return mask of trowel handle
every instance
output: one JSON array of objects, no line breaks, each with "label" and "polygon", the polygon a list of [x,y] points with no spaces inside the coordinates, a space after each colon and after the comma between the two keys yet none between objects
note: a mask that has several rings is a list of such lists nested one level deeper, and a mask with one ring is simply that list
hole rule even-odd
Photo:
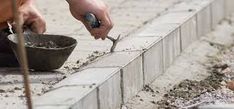
[{"label": "trowel handle", "polygon": [[97,18],[93,13],[88,12],[88,13],[85,14],[84,18],[89,25],[93,28],[99,28],[100,26],[100,22]]}]

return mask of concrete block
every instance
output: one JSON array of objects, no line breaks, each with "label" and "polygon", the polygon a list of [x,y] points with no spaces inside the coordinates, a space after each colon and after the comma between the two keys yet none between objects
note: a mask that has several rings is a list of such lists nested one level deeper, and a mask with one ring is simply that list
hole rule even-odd
[{"label": "concrete block", "polygon": [[230,15],[234,12],[234,0],[225,0],[225,15],[226,17]]},{"label": "concrete block", "polygon": [[[194,17],[194,12],[184,11],[180,11],[176,12],[170,11],[172,12],[169,12],[166,14],[158,18],[157,20],[161,22],[159,23],[163,23],[166,24],[168,23],[171,24],[169,23],[181,25],[182,24],[192,17],[193,15]],[[157,23],[156,21],[155,23]]]},{"label": "concrete block", "polygon": [[157,19],[155,20],[151,23],[146,26],[147,27],[143,29],[136,35],[141,37],[146,36],[154,36],[163,37],[165,36],[176,29],[177,28],[179,27],[179,24],[171,23],[166,23],[163,21],[165,20]]},{"label": "concrete block", "polygon": [[[90,87],[86,85],[82,85],[84,86],[67,86],[58,88],[48,92],[44,94],[44,95],[37,98],[36,98],[34,103],[35,105],[35,107],[40,106],[68,106],[71,108],[75,107],[79,107],[79,109],[97,109],[97,89],[96,91],[95,87]],[[90,105],[91,104],[93,105]]]},{"label": "concrete block", "polygon": [[115,52],[111,54],[103,56],[103,58],[99,58],[101,59],[97,61],[88,65],[88,66],[85,67],[87,68],[93,68],[102,67],[100,68],[107,67],[121,67],[121,68],[126,66],[136,58],[140,56],[142,52],[140,51],[132,51],[130,52]]},{"label": "concrete block", "polygon": [[219,22],[223,19],[225,15],[225,14],[224,8],[225,9],[224,5],[225,7],[224,0],[214,0],[214,2],[212,2],[211,7],[212,15],[211,13],[212,17],[212,28],[214,29]]},{"label": "concrete block", "polygon": [[195,16],[193,17],[183,24],[182,23],[180,30],[181,28],[181,47],[183,51],[188,45],[189,45],[193,42],[197,40],[198,39],[197,32],[197,24],[196,22],[197,20]]},{"label": "concrete block", "polygon": [[134,36],[130,36],[125,38],[119,42],[118,43],[116,47],[115,51],[130,51],[143,50],[147,49],[153,45],[158,41],[161,40],[161,37],[136,37],[133,35]]},{"label": "concrete block", "polygon": [[210,6],[208,6],[206,7],[200,11],[198,12],[197,17],[197,24],[198,28],[197,26],[198,32],[198,37],[200,37],[211,31],[211,10]]},{"label": "concrete block", "polygon": [[186,0],[188,1],[183,1],[182,3],[175,5],[171,10],[170,8],[169,12],[175,12],[173,13],[178,12],[189,12],[195,14],[204,7],[208,5],[210,5],[208,4],[212,1],[210,0],[194,0],[190,1],[192,0]]},{"label": "concrete block", "polygon": [[120,76],[120,72],[118,72],[109,79],[98,88],[98,95],[99,95],[98,97],[100,109],[117,109],[121,107],[122,100],[121,89],[121,83],[120,85],[121,80]]},{"label": "concrete block", "polygon": [[95,87],[100,85],[101,84],[102,84],[114,75],[115,75],[115,73],[119,72],[119,68],[89,68],[82,71],[78,72],[77,72],[68,77],[55,85],[54,87],[56,88],[64,86],[82,85],[92,85],[94,87],[95,85]]},{"label": "concrete block", "polygon": [[77,48],[76,46],[75,50],[88,51],[101,51],[106,52],[110,50],[108,49],[112,46],[112,42],[109,40],[100,41],[102,40],[98,41],[100,40],[96,41],[98,40],[79,40],[78,44],[77,42]]},{"label": "concrete block", "polygon": [[144,72],[144,84],[148,84],[152,82],[156,77],[163,73],[163,44],[161,39],[159,42],[158,42],[146,51],[143,55],[143,58],[144,62],[143,60]]},{"label": "concrete block", "polygon": [[138,56],[137,58],[133,60],[133,61],[123,68],[121,73],[123,74],[121,74],[122,80],[122,86],[123,90],[122,88],[123,94],[123,103],[125,103],[131,98],[137,94],[143,87],[143,79],[142,62],[142,56]]},{"label": "concrete block", "polygon": [[180,34],[179,29],[176,29],[176,30],[172,32],[165,37],[164,36],[163,43],[163,56],[164,70],[166,70],[173,62],[175,58],[175,57],[179,55],[181,51],[180,42]]},{"label": "concrete block", "polygon": [[69,109],[98,109],[98,105],[97,94],[97,90],[96,89],[94,90],[90,93],[77,103],[71,106]]}]

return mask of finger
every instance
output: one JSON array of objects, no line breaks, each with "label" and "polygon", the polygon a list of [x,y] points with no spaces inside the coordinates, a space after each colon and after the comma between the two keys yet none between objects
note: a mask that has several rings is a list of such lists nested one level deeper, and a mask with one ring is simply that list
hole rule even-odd
[{"label": "finger", "polygon": [[44,33],[46,30],[46,25],[45,21],[41,20],[43,19],[37,18],[39,19],[35,19],[30,26],[30,28],[32,31],[37,33],[40,34]]},{"label": "finger", "polygon": [[110,24],[109,19],[106,15],[107,14],[103,15],[100,15],[102,16],[97,19],[100,19],[101,24],[99,28],[94,28],[90,31],[93,33],[98,34],[100,35],[96,37],[101,38],[104,40],[109,32],[109,28],[108,28]]},{"label": "finger", "polygon": [[[107,37],[110,31],[113,27],[113,23],[109,15],[111,14],[108,13],[106,14],[109,21],[109,25],[107,26],[106,35]],[[102,39],[104,40],[103,37]]]}]

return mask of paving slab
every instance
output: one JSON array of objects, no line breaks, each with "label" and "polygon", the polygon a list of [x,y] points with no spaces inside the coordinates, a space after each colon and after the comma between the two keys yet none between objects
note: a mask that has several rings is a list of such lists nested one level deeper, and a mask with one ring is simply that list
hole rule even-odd
[{"label": "paving slab", "polygon": [[[44,97],[40,97],[35,99],[34,107],[35,106],[45,106],[43,105],[50,106],[70,106],[70,108],[81,107],[78,109],[97,109],[97,100],[96,95],[97,97],[97,91],[92,89],[96,89],[93,87],[91,88],[87,85],[81,85],[79,86],[67,86],[58,88],[45,94],[44,93]],[[93,105],[88,105],[91,104]]]},{"label": "paving slab", "polygon": [[98,86],[102,84],[114,75],[115,75],[116,72],[119,72],[120,69],[118,68],[88,68],[90,69],[86,69],[72,75],[68,76],[68,78],[67,78],[55,85],[54,84],[54,88],[56,88],[66,86],[81,85],[85,85]]}]

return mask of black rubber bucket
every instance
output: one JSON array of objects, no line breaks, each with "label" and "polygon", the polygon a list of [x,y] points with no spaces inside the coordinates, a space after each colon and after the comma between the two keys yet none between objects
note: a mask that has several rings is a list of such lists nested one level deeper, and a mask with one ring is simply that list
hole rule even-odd
[{"label": "black rubber bucket", "polygon": [[[38,71],[48,71],[60,68],[64,63],[70,55],[76,46],[77,45],[77,41],[73,38],[65,36],[59,35],[39,34],[24,34],[25,40],[25,46],[28,60],[29,68]],[[16,35],[12,34],[8,36],[9,42],[10,40],[10,45],[14,52],[17,58],[20,59],[18,58],[17,45],[17,39]],[[46,42],[52,42],[57,45],[55,46],[57,47],[44,47],[32,46],[28,46],[28,43],[33,44],[39,44],[44,43]]]}]

